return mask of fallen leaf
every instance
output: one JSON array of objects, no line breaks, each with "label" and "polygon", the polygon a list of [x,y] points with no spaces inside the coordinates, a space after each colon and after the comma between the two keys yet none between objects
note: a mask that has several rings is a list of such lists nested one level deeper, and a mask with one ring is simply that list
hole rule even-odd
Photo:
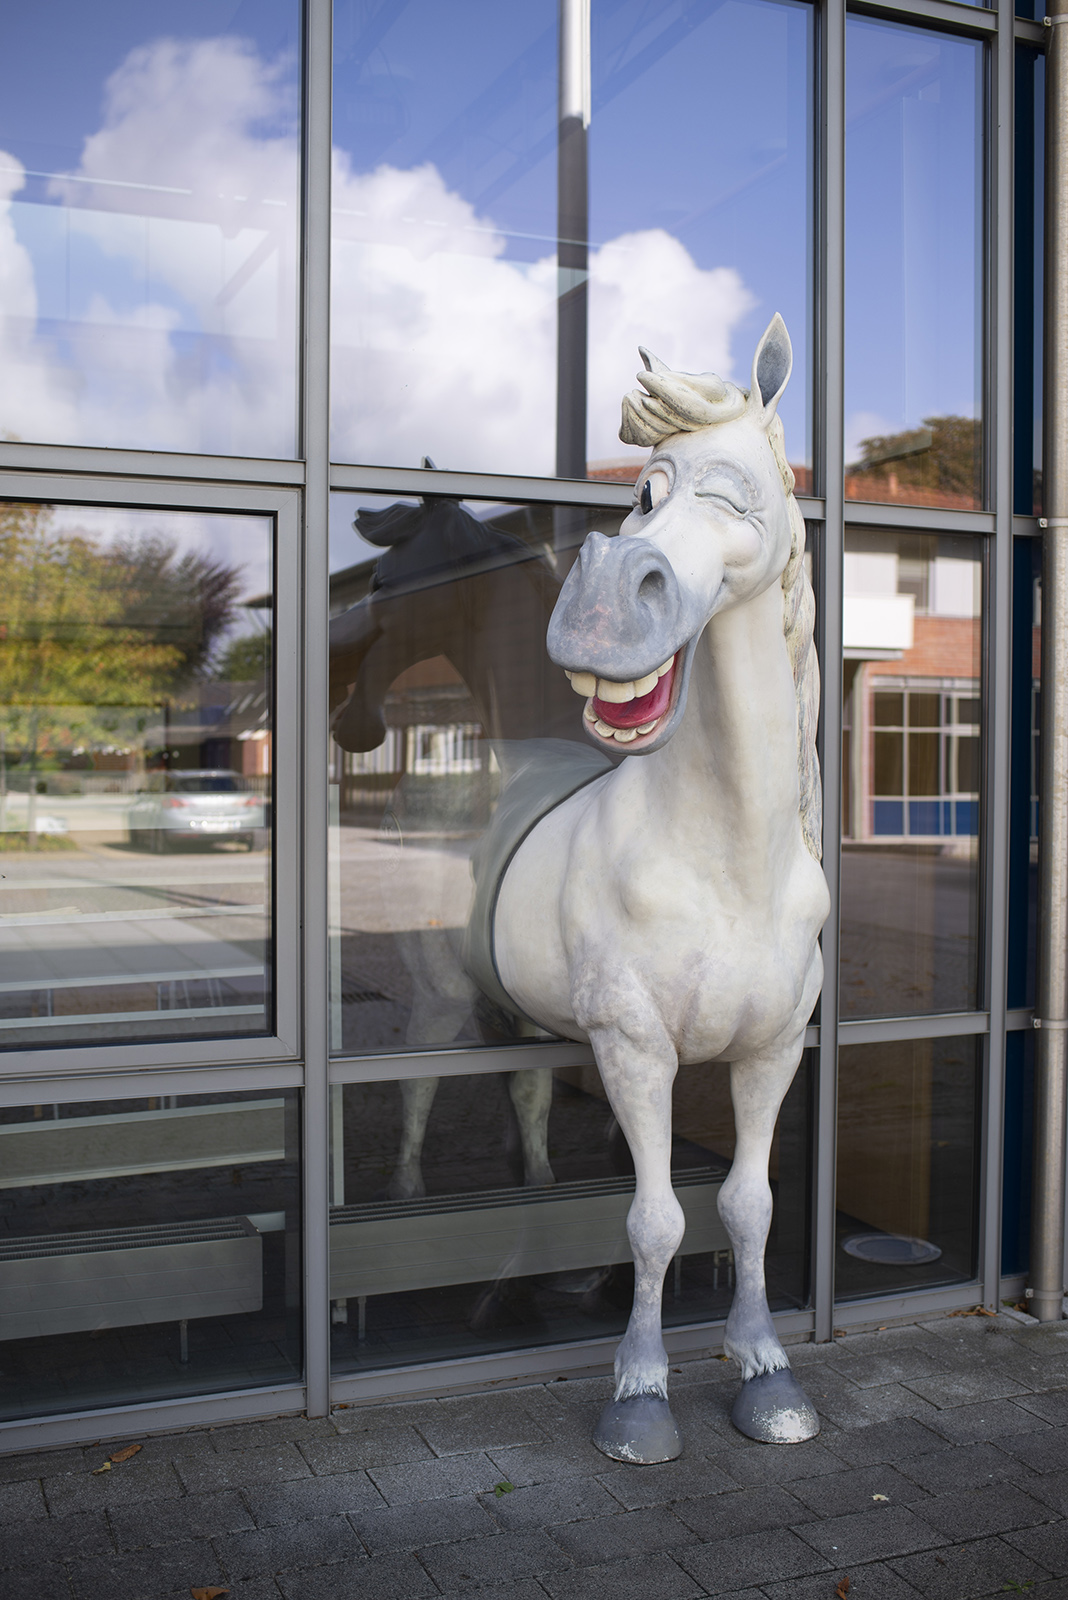
[{"label": "fallen leaf", "polygon": [[845,1337],[846,1335],[846,1330],[841,1328],[834,1328],[832,1331],[832,1336],[836,1338]]},{"label": "fallen leaf", "polygon": [[513,1492],[515,1486],[507,1480],[503,1480],[495,1485],[494,1491],[495,1496],[499,1498],[506,1494]]},{"label": "fallen leaf", "polygon": [[108,1459],[110,1463],[118,1464],[128,1460],[143,1449],[142,1444],[133,1444],[111,1454]]},{"label": "fallen leaf", "polygon": [[872,1500],[875,1502],[889,1502],[889,1497],[880,1493],[876,1493],[872,1495]]},{"label": "fallen leaf", "polygon": [[206,1587],[191,1587],[190,1592],[194,1600],[218,1600],[218,1597],[230,1594],[230,1589],[214,1586]]},{"label": "fallen leaf", "polygon": [[840,1581],[836,1588],[835,1593],[837,1600],[846,1600],[850,1587],[850,1578],[846,1574]]},{"label": "fallen leaf", "polygon": [[996,1317],[998,1312],[979,1305],[969,1308],[961,1308],[946,1314],[950,1317],[968,1317],[973,1316]]},{"label": "fallen leaf", "polygon": [[106,1461],[103,1465],[93,1470],[93,1476],[112,1471],[111,1461]]},{"label": "fallen leaf", "polygon": [[936,1555],[935,1558],[936,1563],[944,1566],[948,1564],[942,1557]]}]

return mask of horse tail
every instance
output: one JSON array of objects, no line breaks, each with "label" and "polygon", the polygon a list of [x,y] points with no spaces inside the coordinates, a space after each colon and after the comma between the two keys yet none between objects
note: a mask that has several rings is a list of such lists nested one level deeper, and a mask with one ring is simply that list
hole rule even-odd
[{"label": "horse tail", "polygon": [[790,554],[781,578],[784,608],[784,634],[793,675],[798,709],[798,754],[799,806],[804,842],[816,861],[822,856],[822,789],[816,746],[820,688],[819,667],[814,640],[815,602],[805,563],[806,531],[802,514],[793,493],[795,477],[786,459],[781,421],[776,417],[768,434],[785,488],[791,535]]}]

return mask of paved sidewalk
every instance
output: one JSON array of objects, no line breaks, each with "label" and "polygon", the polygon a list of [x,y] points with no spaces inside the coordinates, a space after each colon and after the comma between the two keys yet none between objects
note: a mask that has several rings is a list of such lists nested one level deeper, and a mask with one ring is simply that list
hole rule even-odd
[{"label": "paved sidewalk", "polygon": [[741,1600],[979,1600],[980,1596],[1025,1593],[1035,1600],[1068,1600],[1068,1323],[1028,1327],[1011,1319],[955,1316],[790,1350],[824,1423],[820,1439],[798,1447],[762,1446],[742,1439],[728,1424],[735,1370],[716,1358],[674,1367],[671,1399],[687,1444],[681,1461],[658,1467],[616,1467],[593,1449],[588,1436],[611,1382],[593,1377],[430,1401],[337,1410],[330,1419],[283,1418],[146,1439],[138,1452],[102,1473],[93,1471],[129,1440],[0,1459],[0,1596],[6,1600],[149,1600],[217,1586],[237,1600],[395,1600],[463,1594],[485,1600],[680,1600],[709,1595]]}]

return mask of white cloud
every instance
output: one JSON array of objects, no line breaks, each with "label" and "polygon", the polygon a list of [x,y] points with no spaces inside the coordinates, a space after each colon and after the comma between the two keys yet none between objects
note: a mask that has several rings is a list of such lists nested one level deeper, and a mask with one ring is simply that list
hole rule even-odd
[{"label": "white cloud", "polygon": [[[23,238],[37,240],[33,259],[0,195],[0,301],[7,314],[0,336],[0,431],[19,437],[226,453],[285,454],[293,450],[298,158],[287,62],[266,63],[242,40],[224,38],[189,42],[162,39],[133,51],[106,83],[103,126],[86,139],[78,172],[51,182],[51,197],[67,205],[68,230],[24,227]],[[447,184],[433,164],[355,173],[345,152],[334,152],[334,455],[358,461],[414,464],[427,452],[441,465],[512,472],[550,472],[553,466],[557,273],[552,254],[530,264],[507,259],[505,235]],[[639,342],[674,364],[732,375],[731,332],[754,302],[736,270],[700,268],[679,241],[660,229],[610,240],[591,255],[589,459],[627,455],[616,437],[621,395],[632,386]],[[41,318],[80,322],[87,333],[58,350]],[[8,197],[23,188],[17,162],[0,155],[0,166]]]}]

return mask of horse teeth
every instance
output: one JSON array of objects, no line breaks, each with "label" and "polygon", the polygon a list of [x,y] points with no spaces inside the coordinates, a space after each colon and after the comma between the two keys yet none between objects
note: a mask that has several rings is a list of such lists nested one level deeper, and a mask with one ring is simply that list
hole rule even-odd
[{"label": "horse teeth", "polygon": [[585,698],[589,698],[597,693],[597,679],[592,673],[577,671],[572,673],[566,673],[575,692]]},{"label": "horse teeth", "polygon": [[596,713],[593,709],[592,704],[588,703],[585,708],[583,713],[585,720],[591,723],[596,724],[598,720]]},{"label": "horse teeth", "polygon": [[650,692],[655,686],[658,681],[659,676],[658,672],[654,671],[634,682],[635,697],[640,697]]},{"label": "horse teeth", "polygon": [[625,703],[635,698],[635,686],[632,681],[624,682],[615,682],[611,680],[597,679],[597,697],[607,703]]},{"label": "horse teeth", "polygon": [[657,677],[661,677],[669,671],[674,663],[675,658],[674,656],[657,669]]},{"label": "horse teeth", "polygon": [[617,729],[613,731],[613,736],[616,741],[625,743],[634,740],[638,735],[638,729],[633,729],[625,730]]},{"label": "horse teeth", "polygon": [[599,719],[595,718],[593,724],[597,732],[604,737],[609,737],[613,735],[614,730],[608,725]]},{"label": "horse teeth", "polygon": [[638,726],[635,731],[639,735],[644,735],[650,732],[657,724],[658,718],[646,724]]}]

